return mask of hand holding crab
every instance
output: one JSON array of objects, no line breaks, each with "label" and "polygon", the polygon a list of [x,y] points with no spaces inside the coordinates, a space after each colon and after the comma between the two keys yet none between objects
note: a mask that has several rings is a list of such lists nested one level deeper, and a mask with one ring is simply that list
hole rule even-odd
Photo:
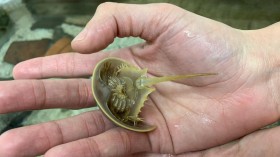
[{"label": "hand holding crab", "polygon": [[[19,64],[14,69],[15,80],[0,82],[0,112],[5,113],[26,110],[31,110],[51,108],[70,108],[75,109],[94,106],[97,102],[93,99],[90,79],[83,78],[90,75],[99,62],[108,57],[116,57],[126,61],[138,69],[147,68],[146,77],[142,77],[135,73],[135,78],[127,77],[126,66],[122,65],[117,66],[111,65],[116,72],[113,76],[103,75],[112,70],[108,64],[100,67],[100,87],[96,94],[104,93],[105,97],[99,94],[100,102],[111,102],[107,109],[116,116],[116,122],[112,123],[101,111],[93,111],[65,119],[14,129],[3,133],[0,137],[0,157],[13,157],[34,156],[44,154],[45,157],[98,156],[127,156],[156,157],[166,154],[190,156],[203,155],[240,156],[240,154],[247,156],[267,155],[271,156],[279,154],[279,127],[260,131],[257,130],[278,120],[279,116],[279,69],[279,23],[263,29],[247,31],[235,29],[221,23],[199,16],[170,4],[155,4],[141,5],[106,3],[99,6],[93,18],[72,44],[73,48],[80,52],[93,54],[84,54],[72,53],[33,59]],[[106,53],[97,51],[101,50],[111,43],[116,36],[120,37],[131,36],[139,36],[147,41],[144,43]],[[151,93],[149,86],[170,76],[207,72],[214,72],[219,74],[214,76],[174,80],[157,84],[152,87],[157,90]],[[141,133],[124,129],[115,125],[118,120],[131,127],[139,127],[145,130],[145,126],[156,126],[155,131]],[[140,104],[145,101],[145,106],[141,109],[140,118],[137,114],[139,107],[132,104]],[[139,95],[146,95],[149,100],[137,99]],[[258,148],[271,151],[253,151]],[[151,80],[146,81],[146,78],[162,78]],[[47,78],[59,77],[64,79],[47,79]],[[135,90],[134,85],[143,91]]]}]

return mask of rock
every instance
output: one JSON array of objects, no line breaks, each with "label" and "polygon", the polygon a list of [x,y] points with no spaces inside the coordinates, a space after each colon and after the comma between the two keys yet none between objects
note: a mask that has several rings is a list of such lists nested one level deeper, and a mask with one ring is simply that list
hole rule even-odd
[{"label": "rock", "polygon": [[62,24],[64,20],[64,17],[59,16],[59,17],[54,16],[50,16],[48,17],[42,17],[40,18],[32,25],[31,30],[38,29],[38,28],[42,29],[43,28],[48,29],[52,29]]},{"label": "rock", "polygon": [[92,1],[88,0],[78,0],[80,1],[74,0],[25,0],[27,6],[32,13],[38,15],[63,15],[75,15],[79,14],[86,15],[84,14],[93,15],[95,11],[95,8],[103,1],[99,0]]},{"label": "rock", "polygon": [[87,23],[92,17],[91,15],[75,15],[77,16],[72,16],[66,17],[65,22],[66,23],[74,25],[83,26],[85,26]]},{"label": "rock", "polygon": [[44,56],[50,44],[50,40],[48,39],[41,39],[43,40],[24,41],[17,41],[12,43],[8,49],[6,54],[4,58],[4,61],[11,64],[15,64],[14,65],[22,61],[26,61],[25,60],[37,57]]},{"label": "rock", "polygon": [[45,55],[46,56],[57,54],[71,52],[73,51],[71,47],[71,40],[73,40],[68,37],[64,37],[60,39],[53,44],[48,50]]}]

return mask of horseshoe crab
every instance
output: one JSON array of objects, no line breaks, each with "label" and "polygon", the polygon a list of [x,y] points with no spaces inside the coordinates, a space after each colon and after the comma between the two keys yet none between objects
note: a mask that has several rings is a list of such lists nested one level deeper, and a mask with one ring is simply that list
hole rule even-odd
[{"label": "horseshoe crab", "polygon": [[99,107],[104,114],[114,123],[119,126],[129,130],[140,132],[146,132],[154,130],[157,127],[152,125],[147,125],[139,115],[141,109],[144,105],[144,103],[147,99],[148,95],[156,89],[150,87],[153,85],[165,81],[170,81],[187,78],[202,76],[215,75],[215,73],[202,73],[183,75],[168,76],[148,78],[146,75],[147,73],[147,69],[141,69],[134,66],[130,64],[123,60],[116,58],[107,58],[100,61],[96,66],[93,72],[92,79],[92,87],[93,95]]}]

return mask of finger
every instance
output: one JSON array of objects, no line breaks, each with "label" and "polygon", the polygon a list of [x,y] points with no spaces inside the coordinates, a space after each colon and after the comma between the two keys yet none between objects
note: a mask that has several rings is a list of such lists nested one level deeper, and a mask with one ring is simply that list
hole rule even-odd
[{"label": "finger", "polygon": [[234,156],[255,157],[261,157],[265,156],[274,157],[279,157],[280,155],[280,151],[279,147],[280,143],[280,128],[279,126],[274,128],[261,130],[254,133],[248,135],[239,140],[220,146],[216,147],[203,151],[196,152],[184,154],[183,156],[188,157],[198,157],[202,156],[209,157],[215,156],[219,157],[228,156]]},{"label": "finger", "polygon": [[173,9],[174,11],[175,6],[168,4],[151,4],[141,5],[131,4],[109,3],[107,2],[99,5],[94,16],[88,23],[85,28],[72,42],[72,48],[79,52],[86,53],[97,51],[103,49],[113,41],[115,37],[124,37],[129,36],[140,37],[150,42],[156,39],[173,23],[178,20],[178,17],[182,17],[185,13],[184,9],[179,9],[176,7],[178,11],[176,14],[169,14]]},{"label": "finger", "polygon": [[95,105],[92,94],[91,87],[89,79],[55,79],[50,79],[48,80],[26,80],[4,81],[0,82],[0,113],[3,113],[19,111],[40,109],[55,108],[70,108],[74,109],[88,107]]},{"label": "finger", "polygon": [[67,54],[62,54],[44,57],[35,58],[33,59],[22,62],[16,65],[13,70],[13,75],[15,79],[45,78],[56,77],[74,77],[89,76],[92,74],[93,68],[98,61],[108,56],[110,54],[106,53],[97,53],[93,55],[91,54],[83,55],[85,54],[71,53],[65,53]]},{"label": "finger", "polygon": [[[141,59],[137,58],[137,53],[143,50],[142,47],[146,44],[139,44],[130,47],[112,51],[106,52],[100,52],[92,54],[84,54],[72,53],[62,54],[44,57],[36,58],[22,62],[16,65],[13,71],[14,79],[37,79],[57,77],[64,78],[83,77],[92,75],[93,70],[97,63],[101,60],[107,57],[115,57],[120,58],[126,60],[131,63],[137,65],[137,63],[141,62]],[[147,52],[152,51],[152,49]]]},{"label": "finger", "polygon": [[107,131],[99,135],[92,137],[84,139],[57,146],[49,150],[45,155],[47,157],[53,157],[57,156],[66,157],[74,157],[78,156],[89,157],[104,157],[115,156],[113,157],[122,156],[126,156],[134,153],[150,151],[151,147],[149,143],[149,139],[146,133],[139,133],[126,130],[120,128],[116,128]]},{"label": "finger", "polygon": [[11,157],[34,156],[41,155],[51,148],[58,145],[76,140],[93,136],[97,135],[115,126],[106,118],[103,115],[100,111],[92,111],[80,115],[65,119],[51,122],[14,129],[6,132],[0,136],[0,156]]}]

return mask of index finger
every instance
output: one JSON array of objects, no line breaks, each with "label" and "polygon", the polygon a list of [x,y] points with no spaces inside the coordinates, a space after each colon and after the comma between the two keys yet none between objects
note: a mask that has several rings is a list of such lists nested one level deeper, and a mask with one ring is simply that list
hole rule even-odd
[{"label": "index finger", "polygon": [[91,76],[95,66],[99,61],[107,57],[117,57],[128,61],[133,64],[137,65],[143,60],[136,55],[140,54],[144,51],[142,50],[143,44],[137,44],[139,45],[134,45],[130,47],[114,50],[107,52],[103,52],[101,51],[96,53],[90,54],[69,53],[61,54],[50,56],[36,58],[22,62],[16,65],[13,70],[13,75],[15,79],[37,79],[58,77],[60,78],[87,77]]},{"label": "index finger", "polygon": [[20,63],[15,66],[13,70],[13,75],[15,79],[38,79],[56,77],[73,77],[90,76],[96,63],[100,60],[108,56],[110,54],[106,53],[103,53],[99,52],[101,53],[91,54],[68,53],[56,55],[31,59]]}]

